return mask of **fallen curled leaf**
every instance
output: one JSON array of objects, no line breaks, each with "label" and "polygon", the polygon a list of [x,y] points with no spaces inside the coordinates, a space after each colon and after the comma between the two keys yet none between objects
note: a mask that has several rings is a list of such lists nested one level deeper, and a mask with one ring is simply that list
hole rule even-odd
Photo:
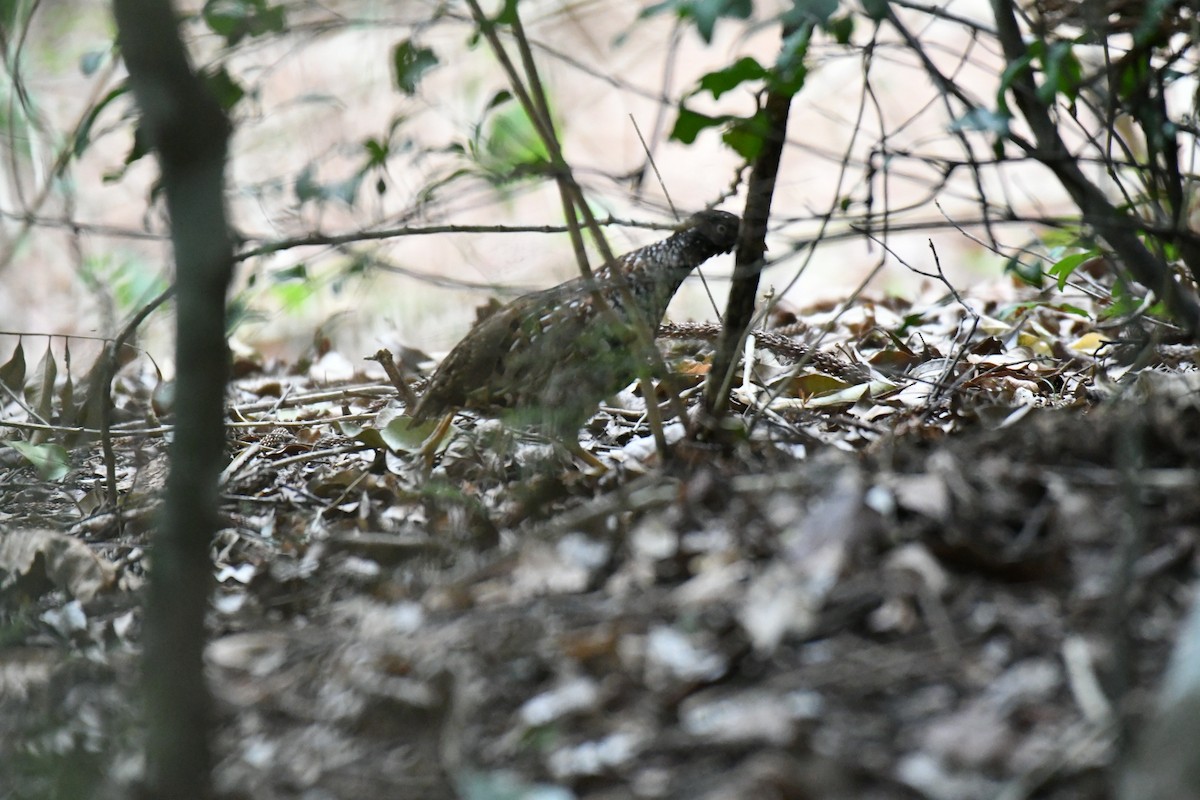
[{"label": "fallen curled leaf", "polygon": [[1095,331],[1093,331],[1085,334],[1081,337],[1067,345],[1071,350],[1091,356],[1095,356],[1098,350],[1110,342],[1110,339]]},{"label": "fallen curled leaf", "polygon": [[105,559],[97,555],[83,542],[59,532],[42,529],[9,531],[0,538],[0,591],[6,591],[18,585],[23,589],[34,587],[42,591],[57,587],[84,603],[89,602],[99,592],[110,588],[115,581],[116,567]]}]

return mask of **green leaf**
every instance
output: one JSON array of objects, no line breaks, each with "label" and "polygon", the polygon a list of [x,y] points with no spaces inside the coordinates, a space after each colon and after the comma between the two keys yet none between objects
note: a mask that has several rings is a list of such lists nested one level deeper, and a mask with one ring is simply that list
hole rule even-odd
[{"label": "green leaf", "polygon": [[692,144],[700,132],[708,128],[722,125],[727,121],[728,117],[711,117],[691,110],[682,104],[679,108],[679,115],[672,130],[669,138],[687,144]]},{"label": "green leaf", "polygon": [[43,480],[52,481],[57,481],[63,478],[70,470],[69,457],[67,451],[62,446],[55,444],[47,444],[39,445],[21,441],[7,441],[3,442],[16,450],[28,461],[33,465],[38,474]]},{"label": "green leaf", "polygon": [[204,75],[204,81],[207,87],[223,110],[229,111],[245,96],[246,92],[242,87],[229,73],[223,66],[214,72]]},{"label": "green leaf", "polygon": [[202,9],[201,16],[212,31],[225,39],[227,46],[233,46],[246,37],[255,37],[270,33],[280,33],[286,28],[285,9],[281,6],[269,6],[265,0],[209,0]]},{"label": "green leaf", "polygon": [[997,91],[997,105],[1000,113],[1011,117],[1012,115],[1005,96],[1014,82],[1024,71],[1028,69],[1032,61],[1034,48],[1032,46],[1022,58],[1008,64],[1002,74],[1000,84]]},{"label": "green leaf", "polygon": [[803,87],[807,74],[805,59],[811,37],[812,27],[805,25],[785,37],[771,76],[770,84],[773,91],[790,96],[794,95]]},{"label": "green leaf", "polygon": [[406,94],[411,95],[415,93],[417,85],[424,74],[439,64],[439,60],[433,50],[415,45],[410,38],[398,43],[393,51],[393,63],[397,88]]},{"label": "green leaf", "polygon": [[1101,311],[1100,315],[1101,319],[1118,318],[1132,313],[1138,310],[1142,303],[1142,297],[1130,291],[1130,286],[1119,275],[1112,288],[1112,303]]},{"label": "green leaf", "polygon": [[494,24],[511,25],[518,21],[517,10],[518,0],[505,0],[504,5],[496,17],[492,20]]},{"label": "green leaf", "polygon": [[487,135],[479,145],[484,165],[492,171],[506,174],[528,166],[549,163],[549,153],[534,124],[520,105],[508,104],[501,107],[489,116],[486,122]]},{"label": "green leaf", "polygon": [[81,272],[91,284],[104,285],[122,312],[139,308],[152,296],[163,290],[166,286],[158,266],[131,252],[112,251],[86,256],[81,265]]},{"label": "green leaf", "polygon": [[876,22],[884,21],[889,15],[889,0],[862,0],[864,10],[869,18]]},{"label": "green leaf", "polygon": [[757,157],[770,130],[770,126],[764,111],[760,111],[752,117],[743,119],[734,117],[729,127],[722,136],[722,140],[732,149],[748,161],[752,160]]},{"label": "green leaf", "polygon": [[711,41],[716,21],[723,17],[742,19],[747,19],[751,16],[753,9],[752,0],[695,0],[692,4],[692,15],[699,32],[707,44]]},{"label": "green leaf", "polygon": [[1032,309],[1044,308],[1046,304],[1044,301],[1024,301],[1001,305],[995,309],[992,316],[1002,321],[1009,321],[1014,319]]},{"label": "green leaf", "polygon": [[262,313],[254,310],[243,294],[230,299],[227,305],[226,318],[226,334],[231,335],[243,324],[263,321],[265,317]]},{"label": "green leaf", "polygon": [[132,145],[124,160],[122,168],[114,172],[105,174],[104,178],[106,182],[117,180],[126,172],[125,168],[136,162],[148,154],[152,148],[144,125],[139,122],[135,128]]},{"label": "green leaf", "polygon": [[109,104],[129,91],[128,85],[124,83],[111,91],[94,106],[89,111],[77,130],[73,147],[73,154],[77,158],[83,154],[90,142],[90,134],[96,120],[100,114]]},{"label": "green leaf", "polygon": [[642,18],[673,10],[682,19],[690,19],[695,25],[699,33],[706,43],[711,43],[716,21],[721,18],[748,19],[753,11],[753,0],[669,0],[647,7],[641,14]]},{"label": "green leaf", "polygon": [[269,295],[280,304],[284,311],[294,313],[304,308],[318,292],[318,288],[314,281],[291,281],[275,284],[270,290]]},{"label": "green leaf", "polygon": [[887,334],[899,345],[903,344],[899,336],[907,334],[911,330],[924,324],[925,322],[925,316],[923,312],[910,314],[905,316],[896,332]]},{"label": "green leaf", "polygon": [[317,180],[315,166],[310,162],[297,177],[294,188],[297,198],[301,204],[311,201],[319,202],[330,200],[336,200],[353,207],[366,170],[360,171],[342,180],[323,184]]},{"label": "green leaf", "polygon": [[1099,255],[1098,250],[1090,250],[1069,255],[1059,260],[1047,269],[1047,274],[1056,278],[1059,291],[1063,290],[1072,273],[1082,264]]},{"label": "green leaf", "polygon": [[[1145,49],[1149,51],[1145,46],[1161,35],[1164,28],[1164,23],[1169,21],[1164,17],[1169,14],[1175,13],[1176,0],[1149,0],[1137,6],[1136,16],[1139,20],[1138,24],[1133,33],[1135,45],[1135,49]],[[1195,9],[1192,5],[1193,13]]]},{"label": "green leaf", "polygon": [[845,45],[850,44],[855,27],[854,17],[848,14],[830,20],[825,29],[834,39],[838,44]]},{"label": "green leaf", "polygon": [[722,134],[722,140],[732,149],[748,161],[755,159],[763,147],[763,137],[743,126],[734,125]]},{"label": "green leaf", "polygon": [[1005,113],[1001,113],[984,108],[973,108],[958,118],[952,121],[948,128],[950,132],[981,131],[1001,136],[1007,136],[1010,131],[1011,116]]},{"label": "green leaf", "polygon": [[350,423],[339,423],[340,434],[375,450],[389,450],[387,443],[379,430],[375,428],[358,426]]},{"label": "green leaf", "polygon": [[641,18],[645,18],[663,13],[669,10],[677,10],[681,3],[677,0],[663,0],[665,1],[654,4],[643,9],[639,16]]},{"label": "green leaf", "polygon": [[1153,72],[1153,68],[1149,60],[1151,56],[1150,51],[1140,52],[1135,50],[1127,57],[1121,59],[1118,63],[1119,70],[1117,80],[1113,82],[1118,97],[1126,101],[1135,100],[1142,91]]},{"label": "green leaf", "polygon": [[30,9],[27,5],[16,0],[0,0],[0,30],[7,32],[15,30],[20,21],[22,13],[29,13]]},{"label": "green leaf", "polygon": [[1006,262],[1004,269],[1005,273],[1011,274],[1028,285],[1040,288],[1044,278],[1042,260],[1036,259],[1033,263],[1027,264],[1014,255]]},{"label": "green leaf", "polygon": [[379,433],[389,449],[395,452],[415,452],[419,451],[427,438],[436,428],[439,420],[432,420],[419,424],[414,424],[412,418],[407,416],[399,416],[390,421]]},{"label": "green leaf", "polygon": [[1044,104],[1052,103],[1056,95],[1061,94],[1073,103],[1076,99],[1082,80],[1082,67],[1069,42],[1059,41],[1051,45],[1043,60],[1045,79],[1037,90],[1038,99]]},{"label": "green leaf", "polygon": [[1053,306],[1056,309],[1065,313],[1068,313],[1089,319],[1091,318],[1091,313],[1077,306],[1066,303],[1061,303]]},{"label": "green leaf", "polygon": [[754,59],[750,57],[743,57],[732,65],[723,69],[706,74],[699,80],[699,86],[701,90],[710,92],[715,99],[745,82],[765,79],[769,72]]},{"label": "green leaf", "polygon": [[361,172],[330,184],[325,189],[326,196],[341,202],[350,207],[354,207],[363,176]]},{"label": "green leaf", "polygon": [[485,111],[489,111],[513,100],[513,96],[510,90],[504,89],[496,92],[485,107]]},{"label": "green leaf", "polygon": [[785,30],[799,30],[805,27],[816,26],[827,30],[831,16],[837,11],[838,5],[837,0],[793,0],[791,7],[782,14],[780,18]]},{"label": "green leaf", "polygon": [[323,198],[322,186],[316,181],[315,175],[316,171],[314,165],[309,163],[297,177],[294,188],[297,198],[301,204],[313,200],[318,200]]},{"label": "green leaf", "polygon": [[275,282],[283,282],[295,280],[307,280],[309,276],[306,263],[300,263],[291,267],[275,271],[271,273],[271,279]]},{"label": "green leaf", "polygon": [[384,166],[390,154],[390,148],[388,143],[372,138],[368,138],[363,143],[363,147],[368,156],[367,168]]},{"label": "green leaf", "polygon": [[1040,234],[1039,239],[1043,246],[1052,251],[1057,250],[1060,256],[1065,250],[1081,248],[1091,249],[1092,239],[1086,235],[1084,231],[1077,227],[1064,227],[1045,231]]}]

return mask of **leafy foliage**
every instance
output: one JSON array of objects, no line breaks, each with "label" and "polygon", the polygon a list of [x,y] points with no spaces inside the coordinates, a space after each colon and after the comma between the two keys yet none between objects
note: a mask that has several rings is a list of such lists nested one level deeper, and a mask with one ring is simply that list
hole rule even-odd
[{"label": "leafy foliage", "polygon": [[281,5],[272,6],[265,0],[207,0],[201,12],[202,18],[212,31],[225,39],[226,45],[232,48],[246,38],[251,38],[271,34],[284,33],[287,29],[285,7]]},{"label": "leafy foliage", "polygon": [[[93,401],[90,396],[75,396],[70,373],[66,374],[64,382],[60,385],[58,361],[49,343],[32,374],[27,374],[26,357],[23,343],[19,338],[13,352],[0,368],[0,384],[4,388],[3,396],[22,396],[24,400],[23,408],[30,412],[30,421],[42,426],[71,425],[87,417],[86,408]],[[70,454],[63,444],[69,442],[65,437],[56,437],[53,431],[43,426],[29,431],[23,437],[3,428],[0,443],[14,449],[33,467],[42,480],[54,482],[62,480],[72,468]]]},{"label": "leafy foliage", "polygon": [[545,176],[545,168],[550,162],[549,153],[534,124],[520,104],[516,103],[510,92],[502,91],[495,94],[486,106],[484,119],[477,127],[466,151],[491,183],[498,187],[510,184],[513,180],[535,175]]},{"label": "leafy foliage", "polygon": [[10,439],[2,442],[15,450],[33,466],[41,479],[47,481],[58,481],[65,477],[70,470],[70,464],[69,455],[65,448],[57,444],[35,444],[31,442]]},{"label": "leafy foliage", "polygon": [[155,264],[135,252],[116,250],[83,259],[80,274],[89,285],[104,287],[110,292],[117,310],[124,314],[132,313],[154,296],[166,289],[168,284]]},{"label": "leafy foliage", "polygon": [[[689,99],[706,92],[715,100],[744,86],[758,96],[764,88],[785,96],[795,95],[803,88],[808,76],[806,61],[814,29],[822,29],[840,43],[847,42],[853,29],[852,16],[833,17],[839,5],[833,0],[812,0],[808,2],[797,2],[777,17],[784,30],[783,45],[774,63],[768,68],[751,56],[743,56],[727,67],[711,71],[700,77],[694,89],[680,101],[671,139],[690,145],[704,129],[722,128],[721,141],[748,161],[754,159],[762,148],[763,139],[769,132],[769,122],[760,108],[750,115],[724,114],[711,115],[697,111],[688,104]],[[690,2],[667,2],[653,6],[645,13],[655,13],[674,8],[681,18],[692,20],[705,41],[711,41],[711,25],[722,16],[737,16],[743,9],[718,3],[705,6],[702,13]]]},{"label": "leafy foliage", "polygon": [[678,18],[692,22],[706,43],[711,43],[717,21],[723,18],[738,19],[748,19],[753,11],[753,0],[666,0],[646,8],[642,13],[644,17],[673,11]]},{"label": "leafy foliage", "polygon": [[398,89],[408,95],[414,94],[422,77],[439,64],[438,58],[432,49],[419,46],[410,39],[406,39],[397,44],[393,50],[393,65],[395,82]]}]

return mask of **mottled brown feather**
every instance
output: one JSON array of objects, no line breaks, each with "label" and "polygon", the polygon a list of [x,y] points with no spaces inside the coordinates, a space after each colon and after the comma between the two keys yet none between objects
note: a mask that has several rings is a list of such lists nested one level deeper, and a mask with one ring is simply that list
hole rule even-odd
[{"label": "mottled brown feather", "polygon": [[518,423],[539,426],[562,438],[575,435],[599,402],[635,380],[637,369],[631,312],[622,301],[614,271],[623,273],[637,312],[651,330],[658,326],[670,301],[687,275],[707,259],[734,248],[740,219],[731,213],[709,210],[693,215],[672,236],[624,255],[595,272],[596,287],[616,314],[616,326],[599,308],[583,277],[514,299],[474,326],[440,364],[411,414],[417,422],[462,408],[514,416]]}]

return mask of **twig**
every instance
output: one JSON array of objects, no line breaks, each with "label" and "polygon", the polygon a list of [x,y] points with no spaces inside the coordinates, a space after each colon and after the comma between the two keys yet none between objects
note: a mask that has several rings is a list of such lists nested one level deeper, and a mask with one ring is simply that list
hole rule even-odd
[{"label": "twig", "polygon": [[[511,87],[526,114],[534,125],[548,151],[569,223],[577,210],[598,248],[605,263],[614,263],[616,259],[563,155],[551,122],[529,46],[518,17],[514,23],[514,32],[527,74],[537,91],[531,96],[498,37],[495,23],[484,15],[476,0],[466,0],[475,21],[507,75]],[[669,381],[669,373],[653,344],[653,336],[646,321],[632,313],[631,322],[638,346],[664,381]],[[620,321],[600,292],[585,258],[579,258],[580,273],[588,284],[594,301],[607,322],[619,326]],[[648,417],[660,455],[665,459],[669,456],[656,406],[648,402]],[[612,270],[614,284],[626,308],[636,308],[624,275],[618,270]],[[653,387],[650,381],[650,372],[640,358],[636,360],[639,381],[647,398],[653,398]],[[668,390],[668,396],[677,415],[686,428],[689,423],[685,409],[676,392]]]},{"label": "twig", "polygon": [[[175,288],[173,284],[142,307],[127,323],[105,349],[97,378],[98,385],[89,386],[89,395],[98,388],[99,394],[97,398],[100,412],[99,426],[102,449],[105,466],[106,501],[113,510],[119,509],[119,494],[116,471],[116,457],[111,428],[112,422],[112,384],[121,350],[147,317],[156,310],[174,294]],[[119,526],[123,517],[118,513],[115,518]]]},{"label": "twig", "polygon": [[[1193,339],[1200,335],[1200,304],[1193,293],[1185,289],[1166,265],[1154,257],[1138,238],[1136,222],[1112,205],[1102,191],[1086,177],[1064,142],[1045,104],[1039,99],[1037,86],[1028,62],[1029,53],[1016,20],[1012,3],[1008,0],[990,0],[997,24],[997,36],[1009,65],[1027,64],[1013,78],[1010,90],[1034,137],[1036,148],[1026,144],[1022,147],[1051,171],[1081,211],[1085,222],[1091,225],[1123,261],[1130,274],[1155,292],[1175,318],[1179,320]],[[1017,137],[1010,133],[1009,138],[1015,142]]]},{"label": "twig", "polygon": [[389,350],[383,347],[372,356],[368,356],[365,360],[374,361],[381,365],[392,385],[405,400],[406,408],[411,410],[417,403],[416,397]]}]

